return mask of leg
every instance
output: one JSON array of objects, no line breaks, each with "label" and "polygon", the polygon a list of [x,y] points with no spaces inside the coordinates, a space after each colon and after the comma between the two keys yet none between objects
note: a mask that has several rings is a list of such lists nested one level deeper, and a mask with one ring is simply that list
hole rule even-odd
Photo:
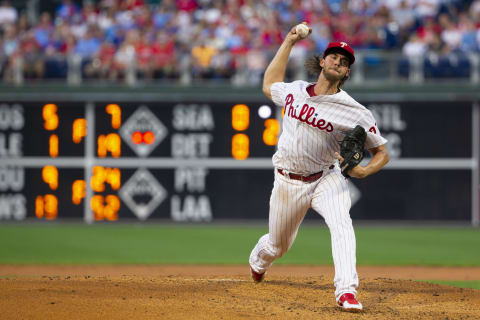
[{"label": "leg", "polygon": [[337,301],[343,293],[351,293],[356,294],[356,289],[358,286],[358,277],[356,269],[356,241],[353,227],[349,212],[351,205],[350,195],[347,182],[341,174],[339,170],[334,170],[322,179],[316,190],[315,195],[312,201],[312,208],[323,216],[331,234],[332,252],[335,268],[335,273],[334,284],[336,288],[335,293]]},{"label": "leg", "polygon": [[275,171],[275,179],[274,186],[270,200],[269,221],[269,233],[261,237],[251,253],[249,261],[253,270],[258,273],[264,273],[271,265],[275,260],[285,254],[292,245],[298,231],[298,229],[310,205],[312,187],[299,181],[290,180]]}]

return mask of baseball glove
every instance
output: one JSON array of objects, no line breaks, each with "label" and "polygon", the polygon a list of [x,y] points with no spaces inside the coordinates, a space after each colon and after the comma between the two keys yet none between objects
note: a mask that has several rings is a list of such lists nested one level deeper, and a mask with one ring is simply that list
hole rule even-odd
[{"label": "baseball glove", "polygon": [[340,153],[344,160],[340,165],[342,173],[346,178],[350,178],[348,172],[355,167],[362,161],[363,157],[363,152],[367,134],[362,126],[358,125],[355,128],[346,134],[343,140],[340,144]]}]

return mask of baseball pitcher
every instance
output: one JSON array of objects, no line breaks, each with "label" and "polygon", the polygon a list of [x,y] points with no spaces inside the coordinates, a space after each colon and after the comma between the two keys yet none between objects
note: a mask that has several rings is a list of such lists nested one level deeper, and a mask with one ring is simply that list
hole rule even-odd
[{"label": "baseball pitcher", "polygon": [[[363,307],[356,297],[356,290],[359,283],[356,268],[356,242],[350,214],[351,201],[347,182],[349,178],[364,178],[377,172],[389,162],[386,146],[387,140],[382,137],[371,112],[348,95],[341,87],[348,78],[351,65],[355,62],[354,50],[345,42],[331,42],[322,56],[315,56],[306,61],[305,65],[308,70],[319,75],[316,83],[310,83],[300,80],[289,83],[283,82],[289,55],[296,42],[309,35],[313,31],[303,22],[302,29],[309,28],[303,32],[299,32],[298,26],[291,29],[265,72],[263,84],[263,91],[275,104],[284,108],[283,130],[279,139],[278,149],[273,158],[275,180],[270,200],[269,219],[269,233],[262,236],[251,253],[249,261],[252,277],[255,282],[262,282],[267,270],[275,260],[285,254],[292,245],[302,221],[308,209],[312,208],[323,217],[330,231],[335,272],[334,284],[336,301],[339,307],[349,311],[360,311]],[[366,166],[358,165],[362,159],[364,147],[373,155]]]}]

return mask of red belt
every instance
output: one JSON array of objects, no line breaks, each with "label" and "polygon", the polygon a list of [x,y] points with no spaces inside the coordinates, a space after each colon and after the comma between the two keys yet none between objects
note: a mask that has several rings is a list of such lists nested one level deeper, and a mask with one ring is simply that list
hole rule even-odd
[{"label": "red belt", "polygon": [[[288,173],[281,169],[277,169],[278,172],[284,176],[294,180],[297,180],[305,182],[312,182],[317,180],[321,178],[323,174],[323,171],[318,172],[308,176],[304,176],[292,173]],[[329,169],[333,169],[334,167],[334,165],[333,165],[329,167]]]}]

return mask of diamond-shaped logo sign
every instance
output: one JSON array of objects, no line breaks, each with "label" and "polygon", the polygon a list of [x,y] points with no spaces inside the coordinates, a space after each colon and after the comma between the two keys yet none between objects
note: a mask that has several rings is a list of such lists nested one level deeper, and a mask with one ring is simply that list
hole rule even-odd
[{"label": "diamond-shaped logo sign", "polygon": [[119,195],[121,198],[140,220],[146,220],[151,214],[163,201],[167,197],[167,192],[149,171],[143,168],[136,171],[134,175],[127,181],[119,191]]},{"label": "diamond-shaped logo sign", "polygon": [[168,130],[158,118],[144,105],[142,105],[136,110],[122,126],[119,131],[120,134],[123,139],[130,147],[133,150],[140,156],[144,157],[148,156],[159,143],[166,137]]}]

